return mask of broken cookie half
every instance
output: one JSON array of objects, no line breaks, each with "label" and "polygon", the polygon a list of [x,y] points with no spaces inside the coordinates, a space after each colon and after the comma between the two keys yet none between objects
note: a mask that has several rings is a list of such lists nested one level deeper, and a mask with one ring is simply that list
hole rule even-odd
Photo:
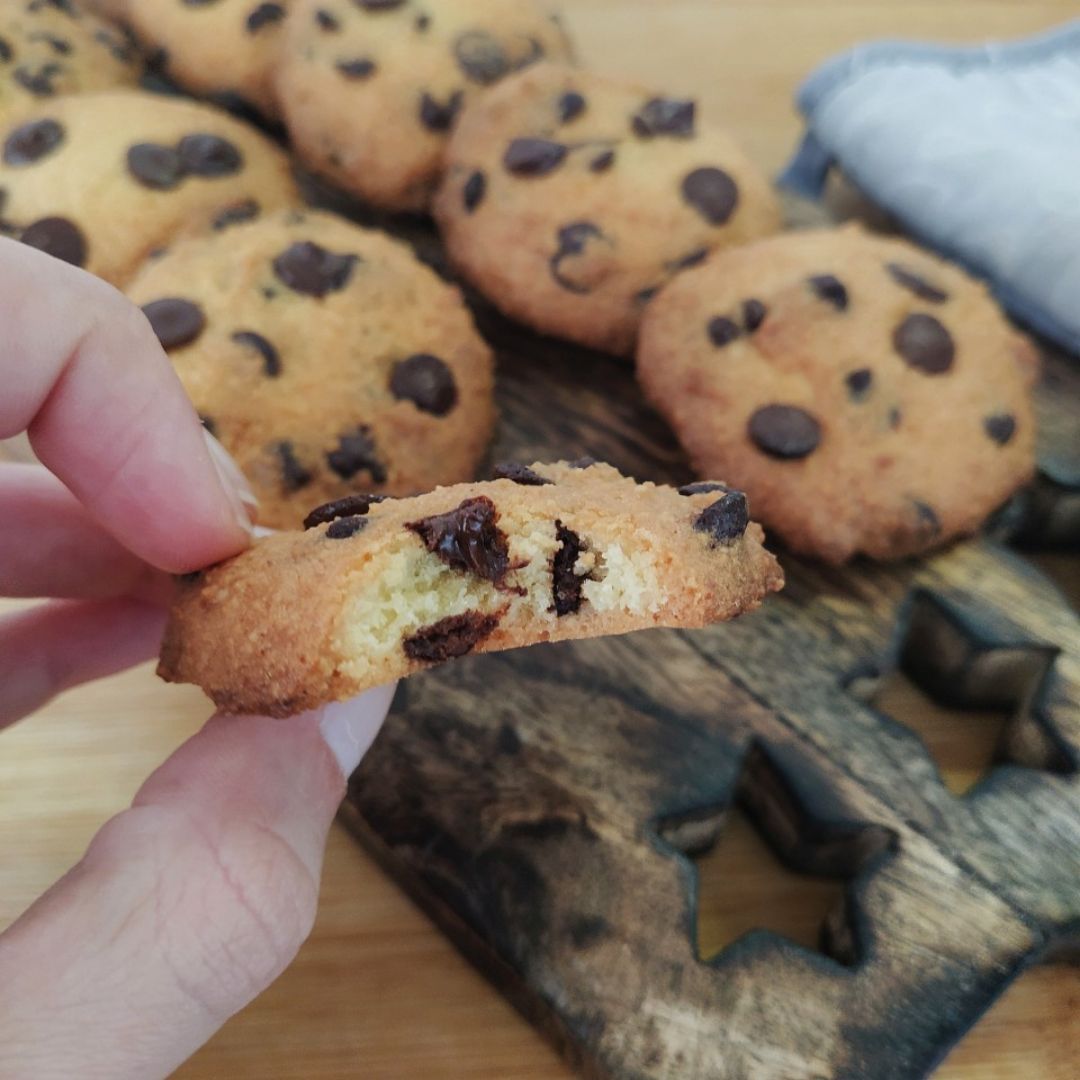
[{"label": "broken cookie half", "polygon": [[356,496],[318,508],[307,518],[307,532],[271,535],[234,559],[183,580],[164,641],[159,673],[169,681],[197,683],[225,711],[284,716],[362,691],[470,652],[501,650],[540,642],[621,633],[657,626],[701,627],[756,608],[769,592],[781,589],[784,577],[774,557],[762,547],[762,529],[749,521],[745,496],[718,483],[695,483],[681,489],[636,483],[608,465],[580,462],[501,466],[494,481],[441,488],[417,497],[400,499]]}]

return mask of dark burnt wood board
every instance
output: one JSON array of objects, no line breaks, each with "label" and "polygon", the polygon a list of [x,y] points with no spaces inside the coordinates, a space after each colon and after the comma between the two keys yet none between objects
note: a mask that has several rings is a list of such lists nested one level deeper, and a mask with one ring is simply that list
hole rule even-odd
[{"label": "dark burnt wood board", "polygon": [[[1025,966],[1080,951],[1080,623],[1066,599],[1015,549],[1051,546],[1076,551],[1080,537],[1080,371],[1062,356],[1050,356],[1039,397],[1042,422],[1039,481],[1000,513],[985,536],[917,561],[832,570],[785,555],[786,591],[752,616],[701,632],[661,631],[465,659],[403,683],[383,734],[351,782],[342,819],[448,935],[586,1076],[614,1080],[905,1078],[926,1076]],[[500,428],[491,458],[526,461],[593,455],[641,479],[683,483],[691,475],[671,433],[642,402],[628,364],[534,336],[477,304],[478,320],[499,353]],[[698,956],[694,855],[717,841],[727,809],[738,803],[787,866],[844,881],[844,900],[824,922],[819,953],[767,931],[752,932],[709,960]],[[921,739],[867,702],[875,684],[898,666],[938,701],[1010,711],[992,771],[963,798],[949,793]],[[403,228],[436,265],[439,254],[421,225]]]}]

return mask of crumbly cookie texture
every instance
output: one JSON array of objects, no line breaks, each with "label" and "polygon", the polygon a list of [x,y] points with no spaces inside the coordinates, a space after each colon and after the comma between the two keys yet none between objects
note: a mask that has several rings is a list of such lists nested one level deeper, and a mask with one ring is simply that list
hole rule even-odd
[{"label": "crumbly cookie texture", "polygon": [[860,553],[879,560],[910,556],[977,530],[984,519],[1033,475],[1036,428],[1031,392],[1039,361],[1031,344],[1008,324],[983,287],[959,269],[901,240],[873,236],[856,227],[784,235],[719,255],[675,281],[653,303],[642,329],[637,372],[647,395],[672,424],[702,476],[720,472],[747,491],[759,519],[795,550],[838,564]]},{"label": "crumbly cookie texture", "polygon": [[5,233],[120,285],[150,253],[166,244],[182,231],[225,227],[232,222],[299,201],[287,155],[257,131],[218,110],[202,104],[136,91],[112,91],[51,99],[0,131],[0,187],[6,194],[1,211]]},{"label": "crumbly cookie texture", "polygon": [[9,122],[43,102],[58,96],[135,85],[139,80],[142,68],[137,52],[121,30],[72,2],[56,3],[39,0],[5,0],[0,6],[0,122]]},{"label": "crumbly cookie texture", "polygon": [[453,262],[465,276],[504,312],[541,331],[625,356],[632,353],[640,321],[657,291],[671,278],[720,248],[743,243],[775,231],[781,223],[778,202],[768,182],[727,135],[704,118],[694,101],[666,97],[648,89],[545,62],[505,82],[467,107],[447,151],[447,174],[435,204],[436,216]]},{"label": "crumbly cookie texture", "polygon": [[126,291],[148,316],[203,420],[235,457],[260,500],[260,522],[278,528],[299,528],[309,507],[359,491],[403,495],[473,478],[493,425],[493,361],[457,291],[420,263],[405,244],[327,214],[307,210],[284,212],[213,235],[185,240],[145,266]]},{"label": "crumbly cookie texture", "polygon": [[136,0],[127,4],[125,19],[147,54],[154,57],[155,64],[178,85],[198,96],[208,97],[223,104],[249,106],[268,118],[278,114],[272,85],[274,72],[281,59],[284,23],[290,0],[199,0]]},{"label": "crumbly cookie texture", "polygon": [[278,97],[295,151],[311,169],[371,203],[392,210],[425,210],[438,182],[445,143],[463,107],[487,87],[544,57],[567,58],[570,46],[550,6],[530,0],[304,0],[292,0],[286,28],[287,41],[277,79]]},{"label": "crumbly cookie texture", "polygon": [[442,488],[412,499],[379,501],[359,497],[312,512],[306,533],[272,535],[238,557],[183,582],[167,631],[158,672],[168,680],[198,683],[224,711],[289,715],[475,651],[494,651],[541,642],[621,633],[658,626],[701,627],[751,610],[783,584],[782,571],[762,545],[762,529],[748,521],[746,499],[718,482],[679,489],[636,483],[605,464],[503,465],[495,481]]}]

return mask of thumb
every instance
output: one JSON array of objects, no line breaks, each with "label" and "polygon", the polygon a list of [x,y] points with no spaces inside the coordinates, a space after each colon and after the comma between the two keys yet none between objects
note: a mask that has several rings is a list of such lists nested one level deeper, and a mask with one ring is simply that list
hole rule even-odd
[{"label": "thumb", "polygon": [[314,924],[325,838],[345,789],[345,779],[375,738],[393,696],[392,685],[291,720],[216,716],[148,779],[129,809],[108,822],[95,837],[82,860],[0,937],[0,1076],[13,1080],[69,1077],[145,1080],[167,1075],[285,970]]}]

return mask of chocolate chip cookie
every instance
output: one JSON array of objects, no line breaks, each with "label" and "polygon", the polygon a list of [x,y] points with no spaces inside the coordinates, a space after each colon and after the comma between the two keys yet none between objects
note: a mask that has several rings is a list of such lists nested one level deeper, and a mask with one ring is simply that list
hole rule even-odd
[{"label": "chocolate chip cookie", "polygon": [[467,109],[447,151],[448,172],[434,208],[452,260],[468,279],[506,313],[544,332],[619,354],[631,354],[641,318],[656,292],[677,273],[702,261],[713,250],[753,239],[779,228],[779,207],[768,183],[725,134],[702,118],[696,103],[552,64],[542,64],[506,81]]},{"label": "chocolate chip cookie", "polygon": [[298,528],[311,505],[360,492],[400,495],[473,478],[493,423],[492,360],[457,292],[419,262],[406,246],[384,235],[317,211],[287,211],[216,235],[185,240],[145,266],[127,290],[146,313],[203,420],[234,456],[260,500],[260,523],[279,528]]},{"label": "chocolate chip cookie", "polygon": [[445,142],[463,106],[488,86],[545,56],[564,58],[569,53],[565,36],[546,5],[529,0],[293,0],[287,25],[287,44],[277,82],[281,106],[295,150],[310,168],[373,204],[393,210],[426,209],[438,179]]},{"label": "chocolate chip cookie", "polygon": [[271,536],[240,556],[184,582],[167,631],[159,673],[171,681],[196,682],[226,711],[288,715],[475,651],[492,651],[547,641],[612,634],[659,626],[699,627],[750,611],[784,582],[779,566],[762,545],[761,529],[749,521],[744,495],[715,483],[677,490],[632,482],[607,465],[560,464],[504,467],[496,481],[440,489],[412,499],[382,500],[360,496],[316,509],[308,518],[306,533]]},{"label": "chocolate chip cookie", "polygon": [[284,39],[283,28],[290,0],[137,0],[128,4],[126,20],[145,51],[168,77],[186,90],[228,106],[247,106],[269,118],[278,114],[271,82]]},{"label": "chocolate chip cookie", "polygon": [[231,222],[298,201],[289,162],[283,152],[252,128],[209,106],[137,91],[112,91],[51,99],[0,132],[0,230],[119,285],[149,253],[168,243],[181,229],[224,228]]},{"label": "chocolate chip cookie", "polygon": [[746,490],[760,519],[795,550],[838,564],[860,553],[881,560],[911,555],[972,532],[1033,473],[1036,429],[1031,392],[1039,361],[1031,345],[1007,323],[983,287],[953,266],[901,240],[875,237],[855,227],[789,234],[716,256],[664,289],[644,319],[637,370],[646,393],[672,424],[702,475],[720,472]]},{"label": "chocolate chip cookie", "polygon": [[57,96],[138,84],[141,73],[141,63],[132,43],[121,30],[70,2],[58,3],[47,0],[8,0],[0,5],[0,121],[9,122],[44,101]]}]

